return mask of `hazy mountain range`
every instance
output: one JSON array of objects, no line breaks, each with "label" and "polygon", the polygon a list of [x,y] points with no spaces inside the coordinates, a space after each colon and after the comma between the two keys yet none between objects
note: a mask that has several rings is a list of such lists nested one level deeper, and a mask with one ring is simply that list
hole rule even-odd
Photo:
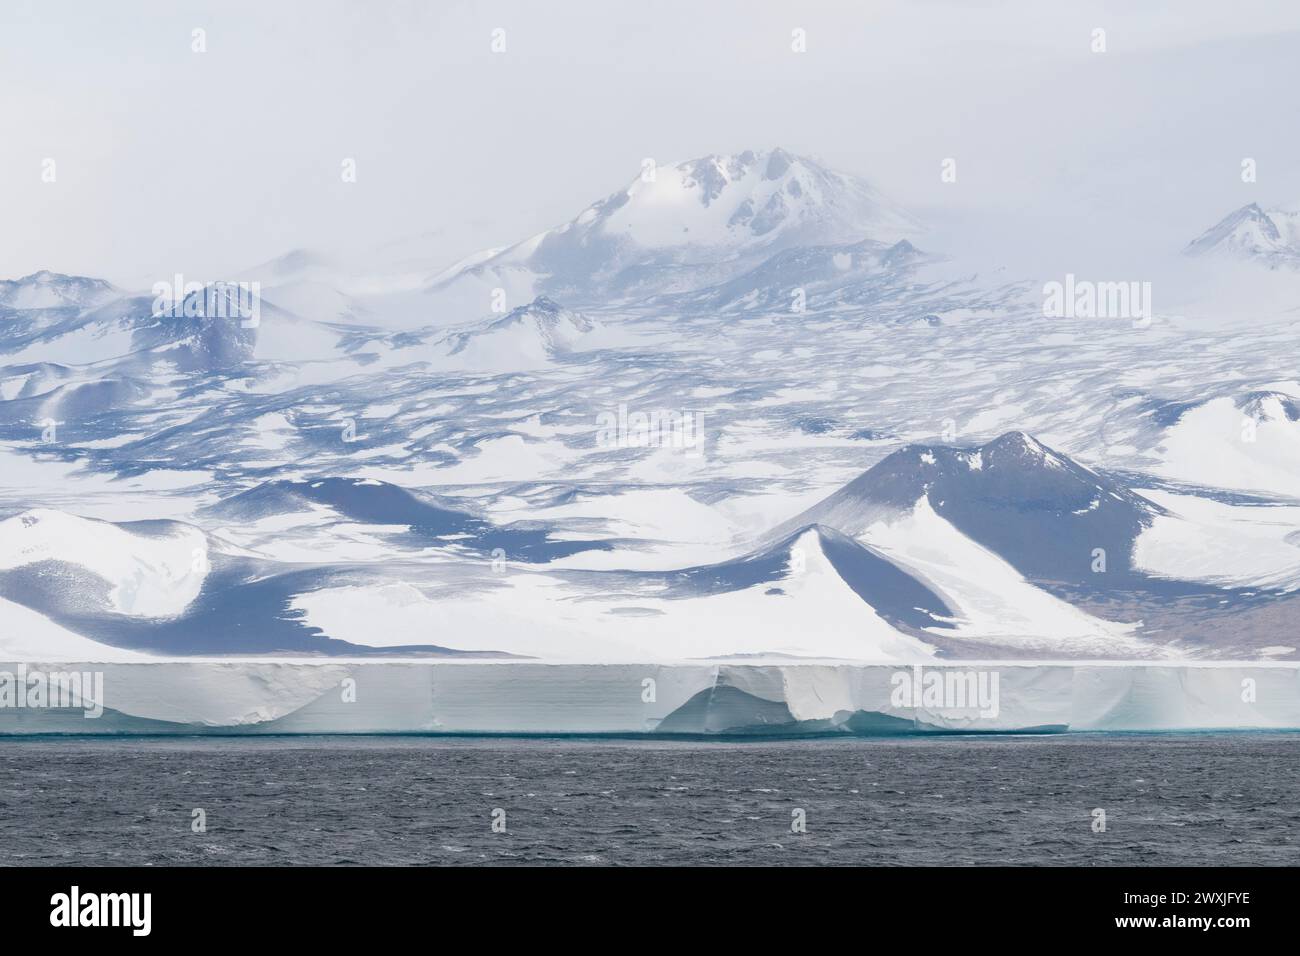
[{"label": "hazy mountain range", "polygon": [[[938,658],[1293,658],[1300,566],[1300,386],[1294,366],[1295,314],[1263,315],[1252,325],[1189,328],[1157,307],[1153,322],[1044,317],[1040,277],[976,276],[928,243],[924,223],[864,181],[777,148],[647,167],[625,187],[542,234],[447,265],[398,258],[354,266],[302,249],[236,276],[201,278],[161,315],[156,290],[122,290],[101,279],[46,272],[0,282],[0,616],[9,657],[131,659],[139,655],[484,655],[591,661],[705,659],[749,655],[896,661]],[[1285,271],[1300,261],[1296,211],[1242,207],[1187,246],[1187,253]],[[255,316],[212,313],[217,280],[258,284]]]}]

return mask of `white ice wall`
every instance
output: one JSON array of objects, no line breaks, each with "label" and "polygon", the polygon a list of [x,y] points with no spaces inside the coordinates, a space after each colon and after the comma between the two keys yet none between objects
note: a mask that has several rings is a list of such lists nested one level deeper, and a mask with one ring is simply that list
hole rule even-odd
[{"label": "white ice wall", "polygon": [[[917,673],[908,667],[835,663],[657,664],[581,665],[516,662],[407,661],[250,661],[0,664],[0,733],[647,733],[972,732],[1300,728],[1300,664],[1152,664],[1112,663],[1046,664],[964,662],[924,667],[921,675],[958,673],[997,680],[996,714],[955,708],[945,701],[899,699],[899,688]],[[87,719],[81,709],[20,706],[3,693],[4,674],[17,674],[22,666],[27,673],[77,670],[103,674],[102,715]]]}]

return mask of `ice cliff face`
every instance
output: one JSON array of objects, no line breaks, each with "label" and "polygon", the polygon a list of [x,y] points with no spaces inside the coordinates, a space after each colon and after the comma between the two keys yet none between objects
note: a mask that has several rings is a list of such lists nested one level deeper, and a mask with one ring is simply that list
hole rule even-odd
[{"label": "ice cliff face", "polygon": [[865,734],[1198,730],[1203,729],[1300,728],[1300,686],[1295,665],[1154,666],[1085,664],[1025,666],[993,662],[967,662],[956,665],[854,665],[823,663],[751,663],[601,666],[490,663],[224,662],[8,664],[0,660],[0,673],[26,686],[81,673],[84,686],[99,689],[69,707],[0,707],[0,733],[173,733],[196,734],[374,733]]}]

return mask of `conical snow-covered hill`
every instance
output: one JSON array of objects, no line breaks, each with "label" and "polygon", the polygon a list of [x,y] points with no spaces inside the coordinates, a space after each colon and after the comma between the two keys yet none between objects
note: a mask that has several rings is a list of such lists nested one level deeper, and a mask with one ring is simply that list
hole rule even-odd
[{"label": "conical snow-covered hill", "polygon": [[531,298],[541,292],[578,301],[594,295],[630,297],[698,288],[737,275],[781,249],[805,245],[837,245],[870,239],[891,244],[919,232],[918,222],[861,179],[829,169],[817,161],[778,149],[711,156],[647,169],[624,189],[590,206],[572,220],[506,249],[476,255],[432,278],[431,289],[439,293],[475,285],[504,288],[515,297]]},{"label": "conical snow-covered hill", "polygon": [[1300,267],[1300,203],[1266,209],[1253,202],[1234,211],[1189,244],[1184,251],[1189,255],[1212,255],[1255,261],[1272,268],[1284,267],[1293,268]]},{"label": "conical snow-covered hill", "polygon": [[1110,575],[1125,573],[1135,539],[1161,510],[1142,496],[1054,451],[1023,432],[1013,431],[974,449],[912,444],[890,455],[791,523],[820,522],[850,534],[861,534],[872,525],[912,511],[921,501],[963,534],[996,553],[1029,578],[1050,581],[1094,581],[1094,550],[1105,549]]},{"label": "conical snow-covered hill", "polygon": [[[925,583],[953,609],[951,641],[1010,647],[1029,653],[1142,655],[1160,652],[1137,636],[1131,624],[1101,619],[1054,593],[1063,584],[1096,588],[1132,586],[1137,574],[1131,561],[1135,543],[1164,510],[1119,484],[1016,430],[976,448],[958,448],[939,445],[910,445],[892,454],[835,493],[776,530],[777,536],[810,522],[835,528]],[[1104,571],[1096,572],[1098,549],[1105,554]]]}]

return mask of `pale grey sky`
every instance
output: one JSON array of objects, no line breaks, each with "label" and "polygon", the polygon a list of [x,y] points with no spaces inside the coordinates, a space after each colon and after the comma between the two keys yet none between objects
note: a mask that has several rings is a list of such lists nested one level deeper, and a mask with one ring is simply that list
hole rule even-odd
[{"label": "pale grey sky", "polygon": [[[1058,272],[1083,258],[1109,264],[1184,243],[1235,206],[1300,201],[1300,4],[1249,0],[1083,2],[656,0],[652,2],[418,2],[414,0],[210,2],[5,0],[0,18],[0,278],[47,268],[140,285],[174,272],[220,277],[302,245],[346,254],[423,233],[430,272],[483,246],[506,244],[563,221],[636,176],[643,156],[665,161],[779,145],[865,177],[934,224],[933,246],[1012,265]],[[1258,160],[1259,182],[1243,185],[1238,172],[1244,156]],[[958,183],[940,183],[940,161],[957,158]],[[340,181],[345,156],[357,159],[357,183]],[[1090,52],[1093,29],[1106,29],[1107,53]],[[807,53],[791,52],[791,30],[807,31]],[[206,29],[207,53],[191,52],[193,29]],[[491,52],[492,30],[506,30],[506,53]],[[43,160],[55,160],[56,182],[41,182]]]}]

